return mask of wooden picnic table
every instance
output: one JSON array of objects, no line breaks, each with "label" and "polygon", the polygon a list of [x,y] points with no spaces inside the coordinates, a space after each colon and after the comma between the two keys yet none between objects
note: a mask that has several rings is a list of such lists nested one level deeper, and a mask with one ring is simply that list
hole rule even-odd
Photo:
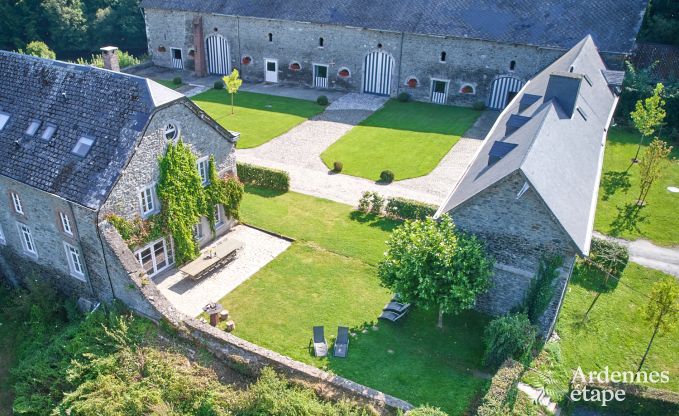
[{"label": "wooden picnic table", "polygon": [[[235,258],[237,251],[243,247],[243,243],[235,239],[228,239],[220,243],[201,253],[200,257],[181,267],[179,270],[190,278],[194,280],[200,279],[204,275],[213,270],[231,261]],[[211,257],[210,250],[213,254]]]}]

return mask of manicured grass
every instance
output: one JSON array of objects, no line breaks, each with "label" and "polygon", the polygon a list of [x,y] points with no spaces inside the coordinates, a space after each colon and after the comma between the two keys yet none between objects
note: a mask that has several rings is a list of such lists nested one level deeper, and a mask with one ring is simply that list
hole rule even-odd
[{"label": "manicured grass", "polygon": [[[473,374],[473,370],[480,367],[482,349],[481,334],[488,320],[485,316],[472,312],[446,319],[444,331],[436,329],[436,314],[415,309],[398,324],[378,322],[377,317],[391,297],[389,291],[380,286],[375,267],[385,249],[385,240],[398,222],[355,214],[350,206],[290,192],[281,195],[248,187],[241,208],[243,222],[296,238],[296,243],[221,301],[236,322],[236,335],[296,359],[325,369],[406,400],[416,405],[428,403],[442,408],[452,415],[462,414],[483,390],[486,380]],[[348,358],[314,358],[308,348],[313,325],[324,325],[330,348],[339,325],[350,326],[352,334]]]},{"label": "manicured grass", "polygon": [[470,128],[481,113],[472,109],[418,102],[402,103],[391,99],[381,110],[377,111],[324,151],[321,156],[325,164],[331,169],[334,161],[340,161],[344,164],[343,173],[375,180],[379,179],[380,172],[387,169],[393,171],[397,180],[426,175],[434,168],[468,128]]},{"label": "manicured grass", "polygon": [[182,86],[184,84],[176,84],[171,80],[165,80],[156,79],[152,80],[168,88],[172,89],[176,89]]},{"label": "manicured grass", "polygon": [[226,129],[241,133],[237,148],[249,148],[259,146],[280,135],[313,116],[322,112],[324,108],[312,101],[247,92],[242,91],[236,94],[234,101],[235,105],[235,113],[231,115],[231,96],[224,90],[217,90],[211,89],[191,99]]},{"label": "manicured grass", "polygon": [[[679,194],[667,191],[668,186],[679,186],[679,162],[675,161],[666,171],[665,176],[654,184],[647,199],[647,205],[641,208],[637,216],[626,215],[626,205],[634,204],[639,194],[639,184],[640,178],[638,165],[630,166],[630,161],[635,155],[640,135],[634,130],[615,127],[610,130],[606,147],[602,180],[595,223],[595,228],[604,233],[628,239],[646,238],[660,245],[679,245]],[[679,158],[679,146],[675,146],[671,157]]]},{"label": "manicured grass", "polygon": [[[561,338],[557,347],[548,345],[547,350],[560,349],[560,359],[555,359],[559,354],[544,352],[538,360],[538,367],[552,375],[560,392],[565,392],[573,371],[580,365],[585,372],[603,370],[606,365],[612,371],[636,371],[653,331],[653,327],[642,319],[643,309],[648,301],[647,296],[653,284],[663,278],[670,277],[660,272],[629,263],[620,282],[613,290],[601,295],[590,314],[587,323],[583,325],[582,320],[596,293],[592,290],[595,286],[591,284],[591,275],[581,267],[576,267],[556,328],[557,332]],[[653,385],[657,388],[679,391],[679,330],[662,337],[656,337],[643,368],[647,371],[670,371],[670,383]]]}]

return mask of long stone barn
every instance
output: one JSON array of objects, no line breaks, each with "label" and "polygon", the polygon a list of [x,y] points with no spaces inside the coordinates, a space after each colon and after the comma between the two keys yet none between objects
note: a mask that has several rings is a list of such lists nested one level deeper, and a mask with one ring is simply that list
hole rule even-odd
[{"label": "long stone barn", "polygon": [[648,0],[567,0],[556,2],[532,1],[461,0],[453,1],[353,0],[314,2],[296,0],[280,1],[244,0],[143,0],[149,53],[156,66],[193,70],[199,76],[228,73],[236,67],[246,81],[280,83],[324,89],[354,91],[393,96],[405,91],[421,101],[470,105],[481,102],[494,109],[503,109],[530,78],[550,64],[588,34],[592,36],[608,66],[619,69],[632,49]]}]

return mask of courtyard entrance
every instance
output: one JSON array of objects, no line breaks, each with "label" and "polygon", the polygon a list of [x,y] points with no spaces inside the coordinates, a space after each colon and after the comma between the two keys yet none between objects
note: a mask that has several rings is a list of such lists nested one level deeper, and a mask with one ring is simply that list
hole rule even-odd
[{"label": "courtyard entrance", "polygon": [[394,66],[394,59],[387,53],[380,51],[376,51],[366,56],[364,67],[363,92],[368,93],[382,95],[390,95],[391,91],[392,74]]},{"label": "courtyard entrance", "polygon": [[224,75],[229,74],[229,66],[230,58],[227,40],[221,35],[217,34],[213,34],[206,38],[207,65],[209,74]]}]

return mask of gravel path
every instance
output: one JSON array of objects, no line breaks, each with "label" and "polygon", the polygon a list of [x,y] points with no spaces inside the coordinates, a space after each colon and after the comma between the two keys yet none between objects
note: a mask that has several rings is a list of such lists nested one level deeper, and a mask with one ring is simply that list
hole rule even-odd
[{"label": "gravel path", "polygon": [[194,317],[200,314],[203,306],[210,302],[218,301],[245,281],[289,247],[290,242],[241,224],[231,230],[227,235],[217,240],[213,245],[228,237],[244,242],[244,246],[240,251],[236,259],[218,271],[196,282],[184,277],[182,273],[175,269],[152,278],[161,292],[178,310],[187,315]]},{"label": "gravel path", "polygon": [[661,271],[679,278],[679,247],[660,247],[647,240],[638,240],[630,241],[607,236],[595,231],[594,237],[602,238],[616,242],[627,247],[629,251],[631,261],[646,267]]}]

